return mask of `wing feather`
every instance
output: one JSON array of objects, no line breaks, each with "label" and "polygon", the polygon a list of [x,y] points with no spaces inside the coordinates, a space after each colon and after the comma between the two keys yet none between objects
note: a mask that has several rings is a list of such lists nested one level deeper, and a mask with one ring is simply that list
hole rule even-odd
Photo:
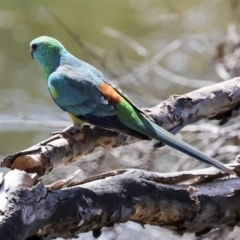
[{"label": "wing feather", "polygon": [[48,87],[51,93],[54,87],[56,94],[52,96],[57,105],[65,111],[80,119],[96,126],[117,131],[126,134],[142,139],[149,139],[149,137],[130,128],[120,121],[117,115],[117,110],[113,103],[109,102],[101,91],[99,87],[101,84],[105,83],[110,86],[125,98],[130,101],[124,94],[107,80],[101,72],[89,71],[84,71],[79,68],[74,68],[70,66],[61,66],[48,77]]}]

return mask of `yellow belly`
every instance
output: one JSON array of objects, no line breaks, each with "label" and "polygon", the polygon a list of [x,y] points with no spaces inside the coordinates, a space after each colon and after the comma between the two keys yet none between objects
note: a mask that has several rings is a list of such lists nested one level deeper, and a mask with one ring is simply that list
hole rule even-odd
[{"label": "yellow belly", "polygon": [[74,128],[78,128],[77,129],[81,128],[81,127],[84,122],[85,121],[83,121],[80,119],[69,113],[68,114],[72,120],[73,122]]}]

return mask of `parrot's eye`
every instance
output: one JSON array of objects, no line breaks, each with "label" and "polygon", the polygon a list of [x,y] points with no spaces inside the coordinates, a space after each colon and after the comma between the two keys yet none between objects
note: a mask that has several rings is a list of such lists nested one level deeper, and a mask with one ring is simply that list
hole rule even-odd
[{"label": "parrot's eye", "polygon": [[32,46],[32,50],[36,50],[37,48],[37,44],[33,44]]}]

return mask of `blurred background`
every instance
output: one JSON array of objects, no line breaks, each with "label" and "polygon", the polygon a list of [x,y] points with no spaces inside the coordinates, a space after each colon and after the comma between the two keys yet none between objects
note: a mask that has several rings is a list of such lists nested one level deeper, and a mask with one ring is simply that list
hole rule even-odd
[{"label": "blurred background", "polygon": [[[50,97],[42,74],[38,65],[30,56],[29,42],[34,38],[43,35],[51,36],[61,41],[69,51],[81,59],[90,63],[99,69],[117,85],[128,94],[135,103],[141,107],[148,107],[153,106],[166,99],[173,94],[183,94],[201,87],[216,83],[238,75],[238,58],[232,55],[239,41],[238,32],[238,26],[240,19],[240,6],[239,1],[204,0],[200,1],[183,0],[179,1],[169,0],[136,0],[114,1],[110,0],[94,1],[81,0],[77,1],[71,0],[46,1],[10,0],[0,2],[0,160],[6,156],[29,147],[49,137],[50,133],[71,124],[66,114],[56,106]],[[79,168],[83,169],[82,177],[121,168],[139,168],[159,172],[177,171],[205,167],[203,164],[167,147],[157,149],[153,149],[153,142],[142,142],[114,149],[98,149],[92,154],[83,158],[69,166],[54,171],[43,179],[46,184],[66,176]],[[217,121],[201,121],[185,128],[177,135],[215,158],[226,163],[234,159],[238,152],[239,139],[238,134],[239,127],[238,118],[219,128]],[[140,225],[129,222],[105,230],[99,239],[144,239],[236,239],[239,230],[230,231],[218,229],[203,237],[196,237],[192,234],[185,234],[182,238],[163,228],[148,226],[144,229]],[[231,72],[221,71],[229,62],[231,58],[231,68],[237,70]],[[80,234],[79,239],[93,239],[91,233]],[[228,55],[221,55],[226,43],[234,47],[226,47]]]}]

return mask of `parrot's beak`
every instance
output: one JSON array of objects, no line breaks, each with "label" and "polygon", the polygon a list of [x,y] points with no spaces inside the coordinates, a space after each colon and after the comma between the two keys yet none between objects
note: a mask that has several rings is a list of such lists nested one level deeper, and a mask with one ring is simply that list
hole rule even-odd
[{"label": "parrot's beak", "polygon": [[33,50],[31,48],[31,55],[32,59],[34,59],[33,54]]}]

